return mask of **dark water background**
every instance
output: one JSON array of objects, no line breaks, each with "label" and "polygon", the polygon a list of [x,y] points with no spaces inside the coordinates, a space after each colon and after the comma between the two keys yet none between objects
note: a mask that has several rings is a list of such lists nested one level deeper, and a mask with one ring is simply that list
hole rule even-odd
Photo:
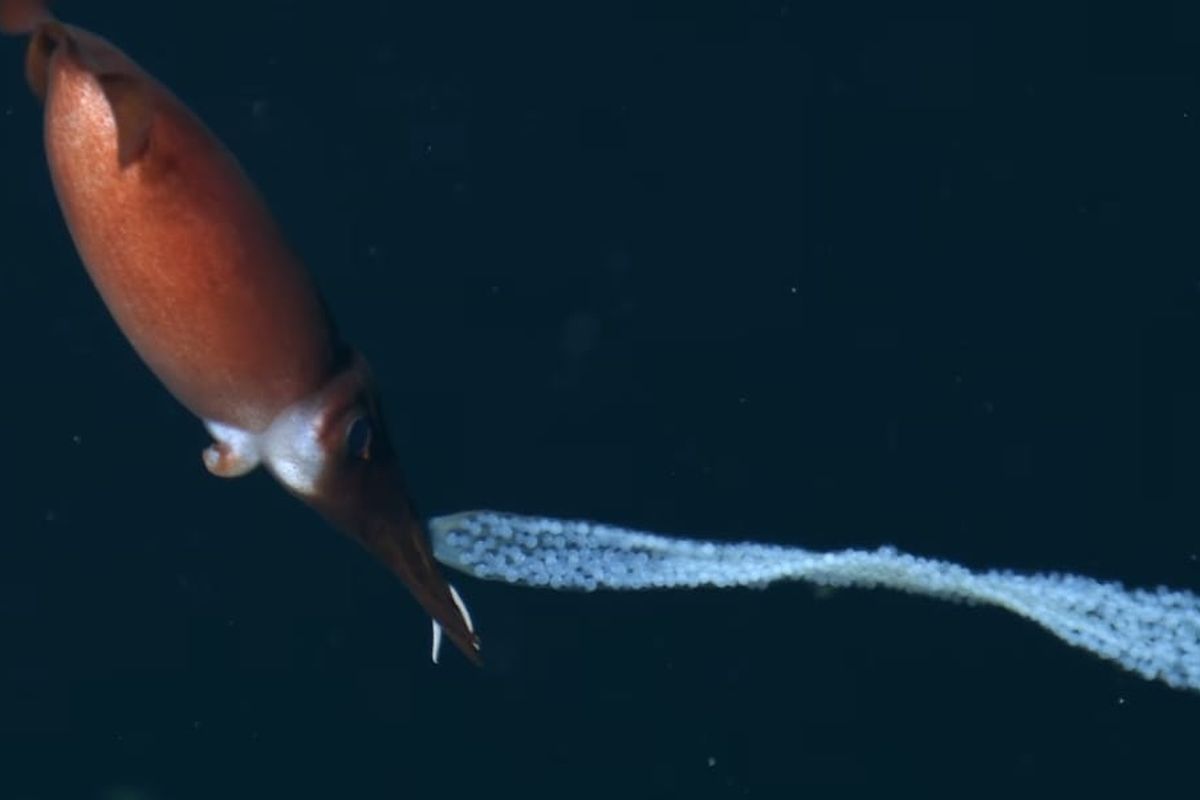
[{"label": "dark water background", "polygon": [[[1200,590],[1200,159],[1200,13],[1179,4],[857,2],[141,3],[58,3],[61,16],[109,36],[191,103],[246,164],[319,280],[348,337],[373,361],[414,490],[427,514],[479,507],[601,519],[668,532],[840,548],[884,543],[973,565],[1068,571]],[[20,78],[21,43],[0,41],[2,411],[5,513],[0,536],[0,798],[482,797],[639,798],[913,796],[1190,796],[1200,755],[1200,698],[1136,679],[1006,614],[877,592],[818,596],[802,585],[755,591],[566,595],[458,580],[484,634],[488,667],[428,663],[428,625],[399,583],[261,475],[222,483],[200,467],[205,432],[150,377],[115,330],[78,264],[48,185],[37,111]]]}]

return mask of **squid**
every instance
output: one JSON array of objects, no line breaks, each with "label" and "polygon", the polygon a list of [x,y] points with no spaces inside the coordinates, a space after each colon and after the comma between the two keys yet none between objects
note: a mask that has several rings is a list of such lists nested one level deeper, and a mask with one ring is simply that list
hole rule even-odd
[{"label": "squid", "polygon": [[435,662],[443,634],[472,662],[480,663],[480,642],[464,604],[433,559],[426,528],[409,497],[370,369],[362,355],[343,342],[309,274],[286,241],[267,206],[234,157],[185,104],[113,44],[95,34],[57,20],[41,1],[0,0],[0,31],[29,37],[24,67],[29,87],[44,106],[44,145],[54,190],[82,263],[119,328],[141,358],[174,397],[201,420],[214,440],[201,454],[211,474],[232,478],[263,465],[285,488],[366,549],[398,576],[432,619]]}]

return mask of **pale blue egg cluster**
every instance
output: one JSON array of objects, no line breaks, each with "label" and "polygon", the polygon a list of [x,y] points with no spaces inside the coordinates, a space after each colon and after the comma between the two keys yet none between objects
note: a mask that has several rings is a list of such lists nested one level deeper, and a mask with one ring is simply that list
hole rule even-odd
[{"label": "pale blue egg cluster", "polygon": [[716,543],[674,538],[602,524],[474,510],[435,518],[429,522],[435,556],[448,566],[478,578],[564,590],[761,586],[780,580],[801,580],[824,586],[889,588],[944,599],[1000,606],[1039,624],[1066,642],[1089,651],[1149,679],[1158,679],[1175,688],[1200,690],[1200,596],[1176,589],[1134,590],[1082,576],[1059,574],[1021,574],[1004,571],[975,572],[956,564],[904,554],[890,548],[819,553],[797,548],[751,543]]}]

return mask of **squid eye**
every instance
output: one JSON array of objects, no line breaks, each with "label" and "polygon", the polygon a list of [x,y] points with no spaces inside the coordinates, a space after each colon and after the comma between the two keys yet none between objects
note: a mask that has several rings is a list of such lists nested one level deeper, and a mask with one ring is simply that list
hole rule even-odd
[{"label": "squid eye", "polygon": [[364,460],[369,460],[371,453],[372,433],[372,426],[368,416],[360,415],[353,420],[347,429],[345,442],[347,452],[354,457]]}]

